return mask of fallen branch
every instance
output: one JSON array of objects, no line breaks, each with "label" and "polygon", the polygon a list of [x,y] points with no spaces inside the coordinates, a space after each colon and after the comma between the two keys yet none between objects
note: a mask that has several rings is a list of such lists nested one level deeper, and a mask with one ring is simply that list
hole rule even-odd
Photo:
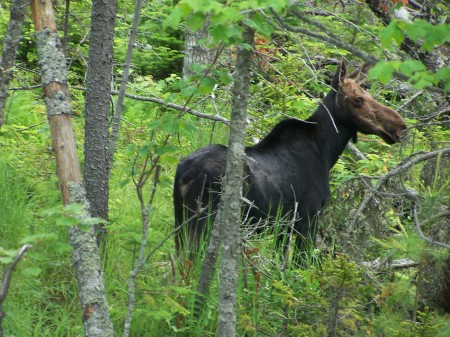
[{"label": "fallen branch", "polygon": [[389,261],[389,259],[384,259],[378,258],[373,261],[367,262],[362,262],[360,265],[374,272],[379,272],[383,270],[397,270],[418,267],[419,263],[413,260],[405,258]]}]

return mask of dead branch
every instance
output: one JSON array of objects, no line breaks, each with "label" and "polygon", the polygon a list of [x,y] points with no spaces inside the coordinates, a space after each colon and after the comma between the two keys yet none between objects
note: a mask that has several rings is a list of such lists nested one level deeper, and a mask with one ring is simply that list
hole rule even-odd
[{"label": "dead branch", "polygon": [[408,161],[405,161],[401,163],[395,168],[384,175],[380,177],[376,185],[372,188],[369,191],[362,202],[357,210],[352,217],[349,223],[349,228],[353,227],[357,220],[361,215],[365,208],[374,196],[388,179],[405,171],[420,162],[430,159],[439,155],[440,154],[450,154],[450,147],[426,153],[418,156],[410,157]]},{"label": "dead branch", "polygon": [[[363,213],[364,210],[375,195],[379,193],[380,188],[388,181],[388,179],[401,173],[407,170],[413,166],[421,162],[435,157],[441,154],[450,154],[450,148],[442,149],[415,156],[409,157],[407,161],[404,161],[395,168],[388,172],[384,175],[378,178],[377,184],[373,187],[369,189],[366,195],[356,211],[352,214],[350,219],[348,223],[347,229],[343,239],[343,251],[345,252],[347,245],[349,236],[353,229],[357,221]],[[403,192],[404,195],[407,195],[407,191],[406,188]]]},{"label": "dead branch", "polygon": [[278,23],[285,29],[289,31],[299,33],[325,42],[336,46],[345,50],[349,51],[354,55],[358,57],[368,63],[373,64],[378,63],[379,59],[375,57],[360,50],[352,45],[340,40],[340,39],[333,38],[328,35],[319,34],[317,33],[301,27],[295,27],[288,25],[278,13],[277,13],[271,8],[271,12],[275,18]]},{"label": "dead branch", "polygon": [[[230,121],[224,117],[217,114],[213,115],[208,114],[189,108],[189,107],[173,103],[167,102],[162,99],[156,97],[142,96],[126,93],[125,92],[125,97],[141,101],[145,101],[160,104],[172,109],[188,113],[197,117],[208,119],[219,122],[229,125]],[[85,91],[87,89],[83,87],[71,87],[72,89]],[[118,95],[119,91],[112,90],[111,93],[113,95]]]},{"label": "dead branch", "polygon": [[397,270],[418,267],[419,263],[413,260],[405,258],[401,259],[393,260],[377,258],[373,261],[366,262],[362,262],[360,265],[374,272],[380,272],[384,270]]}]

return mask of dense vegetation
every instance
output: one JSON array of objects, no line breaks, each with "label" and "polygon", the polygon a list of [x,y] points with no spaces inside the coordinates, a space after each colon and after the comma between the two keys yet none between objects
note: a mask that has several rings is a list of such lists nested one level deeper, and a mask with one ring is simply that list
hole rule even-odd
[{"label": "dense vegetation", "polygon": [[[238,327],[241,336],[450,336],[448,267],[450,263],[448,249],[425,242],[417,232],[412,210],[418,208],[422,232],[436,242],[449,242],[450,168],[449,152],[450,140],[448,93],[450,82],[448,55],[444,53],[445,64],[436,69],[408,57],[401,47],[406,38],[423,44],[421,52],[432,53],[450,43],[449,25],[444,21],[450,10],[444,1],[424,1],[428,17],[439,23],[433,26],[424,18],[416,25],[393,19],[386,27],[364,1],[322,1],[318,6],[300,1],[299,8],[307,18],[285,13],[286,24],[310,31],[320,30],[375,58],[391,60],[378,63],[372,72],[371,93],[376,99],[397,110],[407,120],[408,132],[401,145],[388,146],[376,137],[360,135],[355,149],[346,152],[332,171],[332,197],[321,218],[319,243],[305,256],[304,269],[282,264],[274,252],[273,234],[246,239],[240,272]],[[122,331],[127,308],[127,281],[141,243],[141,207],[136,192],[136,184],[149,158],[159,157],[162,168],[158,176],[156,195],[151,206],[148,259],[145,269],[139,274],[137,286],[137,306],[133,317],[132,336],[215,336],[217,324],[217,279],[213,284],[206,306],[199,317],[194,315],[193,301],[199,268],[190,267],[186,261],[177,261],[172,237],[159,246],[173,230],[172,183],[178,160],[196,149],[211,143],[227,144],[228,128],[225,124],[205,118],[200,118],[148,100],[157,98],[211,115],[230,116],[230,90],[236,39],[240,32],[230,9],[222,12],[210,23],[214,47],[221,51],[214,69],[205,75],[205,67],[199,66],[191,77],[182,79],[185,16],[190,16],[190,29],[202,27],[206,7],[196,8],[193,1],[183,1],[175,9],[170,1],[156,0],[144,5],[127,93],[134,95],[126,98],[118,145],[111,177],[107,253],[104,263],[108,300],[117,335]],[[3,304],[5,336],[83,336],[83,331],[75,278],[71,266],[67,229],[74,224],[73,211],[62,208],[42,93],[31,21],[26,19],[3,125],[0,131],[0,265],[6,268],[22,243],[34,245],[17,268],[8,298]],[[268,12],[261,12],[245,22],[257,30],[249,112],[248,145],[262,138],[275,123],[287,116],[307,118],[328,89],[331,77],[340,59],[345,58],[354,66],[364,63],[348,50],[283,28]],[[85,73],[89,44],[90,2],[84,0],[70,3],[67,55],[71,96],[74,109],[73,121],[78,143],[79,157],[83,158],[83,120]],[[114,89],[119,87],[134,2],[120,0],[118,4],[115,37]],[[0,5],[0,32],[6,32],[11,1]],[[63,26],[64,10],[58,2],[56,8],[61,32]],[[143,189],[146,199],[151,194],[154,182],[150,179]],[[447,148],[446,154],[425,155]],[[419,201],[408,196],[408,190],[419,196]],[[407,267],[397,266],[401,258]]]}]

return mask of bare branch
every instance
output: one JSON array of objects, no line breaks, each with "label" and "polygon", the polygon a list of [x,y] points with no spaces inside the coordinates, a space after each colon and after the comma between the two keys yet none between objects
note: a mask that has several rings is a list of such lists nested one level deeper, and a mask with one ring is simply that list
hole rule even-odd
[{"label": "bare branch", "polygon": [[[344,42],[336,36],[320,23],[316,21],[307,18],[303,15],[299,16],[299,18],[308,23],[317,27],[321,30],[325,32],[325,34],[320,34],[302,27],[294,27],[287,24],[279,14],[270,7],[271,12],[279,24],[285,29],[289,31],[299,33],[333,45],[337,47],[348,51],[370,65],[373,65],[382,60],[368,53],[366,53],[349,43]],[[444,91],[441,88],[434,86],[428,86],[426,90],[444,95]],[[394,72],[394,76],[399,79],[405,81],[409,80],[408,76],[398,72]],[[291,12],[295,13],[291,9]]]},{"label": "bare branch", "polygon": [[2,286],[0,290],[0,305],[6,297],[10,284],[12,276],[12,274],[15,268],[28,249],[30,249],[32,246],[28,244],[25,244],[19,251],[11,263],[5,270],[2,283]]},{"label": "bare branch", "polygon": [[[224,117],[217,114],[213,115],[207,114],[190,108],[186,106],[181,105],[167,102],[162,99],[156,97],[142,96],[126,93],[125,92],[125,97],[141,101],[145,101],[160,104],[172,109],[188,113],[197,117],[203,118],[223,123],[229,126],[230,121]],[[71,87],[72,89],[81,90],[85,91],[87,89],[83,87]],[[111,93],[113,95],[118,95],[119,91],[112,90]]]},{"label": "bare branch", "polygon": [[3,279],[0,290],[0,336],[3,336],[3,332],[2,321],[4,314],[2,307],[3,303],[7,296],[12,277],[12,273],[14,272],[15,268],[28,249],[30,249],[32,246],[26,243],[19,251],[14,258],[10,265],[6,268],[4,272]]},{"label": "bare branch", "polygon": [[[129,94],[125,94],[126,97],[134,99],[143,101],[147,101],[163,105],[169,108],[181,111],[186,112],[197,117],[208,119],[215,121],[221,122],[228,125],[231,124],[229,120],[219,115],[212,115],[204,113],[198,111],[185,106],[180,105],[172,103],[166,102],[162,99],[154,97],[146,97],[135,95]],[[112,94],[116,95],[119,92],[115,91],[112,91]]]},{"label": "bare branch", "polygon": [[284,28],[290,31],[300,33],[322,41],[326,42],[335,46],[349,51],[353,54],[366,62],[366,63],[373,64],[377,63],[380,59],[373,56],[364,52],[350,44],[344,42],[336,38],[333,38],[327,35],[319,34],[306,29],[301,27],[293,27],[284,22],[283,18],[271,8],[271,11],[278,23]]},{"label": "bare branch", "polygon": [[407,170],[418,163],[429,159],[437,156],[440,154],[450,154],[450,148],[442,149],[430,152],[420,155],[412,157],[408,160],[401,163],[395,168],[388,172],[384,175],[380,177],[376,185],[368,191],[368,192],[358,208],[353,214],[350,220],[349,220],[346,232],[344,235],[343,249],[345,252],[346,248],[349,234],[354,227],[358,218],[362,215],[364,210],[367,206],[374,196],[379,190],[386,182],[390,178],[403,172]]}]

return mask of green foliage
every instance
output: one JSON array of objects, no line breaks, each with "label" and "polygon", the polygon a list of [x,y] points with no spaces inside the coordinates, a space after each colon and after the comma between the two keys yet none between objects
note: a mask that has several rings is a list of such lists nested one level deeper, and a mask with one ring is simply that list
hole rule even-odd
[{"label": "green foliage", "polygon": [[424,311],[418,311],[418,321],[416,322],[406,321],[402,323],[402,327],[401,331],[398,331],[394,336],[398,337],[402,336],[409,337],[413,337],[417,336],[428,337],[440,336],[440,334],[443,324],[441,323],[436,324],[436,314],[431,311],[428,307],[424,307]]},{"label": "green foliage", "polygon": [[[426,21],[417,19],[410,23],[400,20],[393,20],[384,28],[380,32],[380,38],[383,48],[387,48],[401,44],[407,36],[420,45],[420,50],[431,51],[438,46],[444,45],[450,41],[450,24],[446,23],[439,23],[434,25]],[[370,72],[370,78],[374,79],[378,79],[383,83],[387,83],[392,77],[394,71],[397,71],[408,76],[409,80],[418,90],[429,86],[441,84],[447,93],[450,89],[450,67],[446,66],[442,67],[434,73],[428,70],[426,66],[421,61],[415,60],[407,60],[405,61],[380,61]]]},{"label": "green foliage", "polygon": [[258,10],[270,7],[279,12],[287,6],[287,1],[248,1],[230,2],[224,3],[220,1],[212,0],[204,0],[200,1],[190,0],[180,0],[169,15],[164,21],[162,26],[176,28],[182,19],[187,19],[188,26],[191,30],[196,31],[204,26],[205,20],[209,20],[209,31],[215,44],[220,44],[227,46],[241,43],[242,29],[237,23],[243,22],[262,35],[269,36],[272,31],[272,27],[268,25],[264,17],[259,13],[251,17],[249,17],[244,13],[249,10]]}]

